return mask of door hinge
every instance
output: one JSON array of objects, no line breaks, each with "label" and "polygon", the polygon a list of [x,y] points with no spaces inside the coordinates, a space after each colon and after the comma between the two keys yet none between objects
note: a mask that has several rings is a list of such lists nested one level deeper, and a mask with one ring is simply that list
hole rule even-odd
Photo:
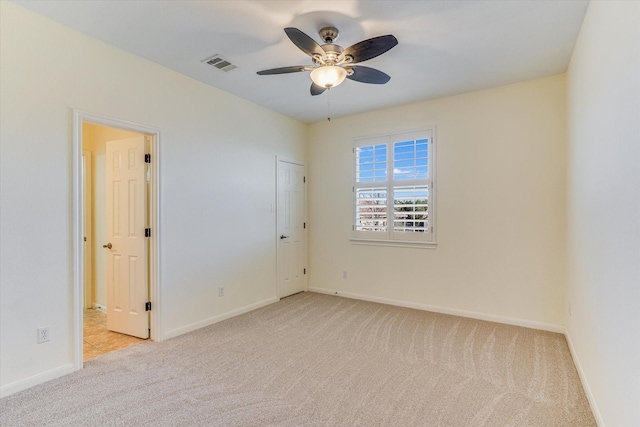
[{"label": "door hinge", "polygon": [[306,229],[306,222],[303,223],[303,228]]},{"label": "door hinge", "polygon": [[306,268],[303,269],[303,274],[306,274]]},{"label": "door hinge", "polygon": [[306,183],[306,176],[304,176],[303,179],[303,183]]},{"label": "door hinge", "polygon": [[145,237],[151,237],[151,229],[149,228],[145,228]]},{"label": "door hinge", "polygon": [[145,154],[145,163],[151,163],[151,155],[149,154]]},{"label": "door hinge", "polygon": [[145,311],[151,311],[152,307],[151,302],[149,301],[145,303]]}]

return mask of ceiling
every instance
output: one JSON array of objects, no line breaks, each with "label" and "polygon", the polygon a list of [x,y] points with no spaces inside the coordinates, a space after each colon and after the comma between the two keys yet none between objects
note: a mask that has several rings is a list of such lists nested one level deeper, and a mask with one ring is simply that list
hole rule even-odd
[{"label": "ceiling", "polygon": [[[296,0],[276,1],[255,0],[209,1],[127,0],[76,0],[16,1],[17,4],[105,42],[205,83],[304,122],[312,122],[405,104],[483,89],[565,72],[588,4],[587,0],[438,1],[434,0],[387,1],[357,0],[323,1]],[[321,95],[312,97],[309,92],[311,81],[308,72],[279,75],[258,76],[256,72],[264,69],[296,65],[311,65],[311,59],[288,39],[282,28],[297,27],[319,43],[318,29],[328,25],[337,27],[341,33],[335,43],[345,48],[362,40],[380,35],[393,34],[400,43],[387,53],[361,64],[384,71],[392,77],[386,85],[370,85],[349,80]],[[238,67],[225,73],[201,62],[216,53]]]}]

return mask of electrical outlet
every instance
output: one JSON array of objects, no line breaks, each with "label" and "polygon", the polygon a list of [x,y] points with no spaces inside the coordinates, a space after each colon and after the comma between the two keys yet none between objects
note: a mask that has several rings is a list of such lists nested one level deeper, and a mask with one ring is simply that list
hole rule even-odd
[{"label": "electrical outlet", "polygon": [[349,278],[348,277],[348,273],[347,270],[343,270],[342,274],[342,278],[345,279]]},{"label": "electrical outlet", "polygon": [[224,295],[224,286],[222,286],[220,287],[219,288],[218,296],[220,297],[223,297]]},{"label": "electrical outlet", "polygon": [[51,339],[51,334],[50,327],[41,327],[43,328],[38,328],[38,341],[37,339],[38,344],[50,341]]}]

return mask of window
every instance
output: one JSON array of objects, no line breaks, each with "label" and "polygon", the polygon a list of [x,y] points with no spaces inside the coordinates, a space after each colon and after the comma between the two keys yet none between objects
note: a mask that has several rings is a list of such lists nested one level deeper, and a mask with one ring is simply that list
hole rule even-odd
[{"label": "window", "polygon": [[421,131],[357,139],[354,142],[354,218],[353,233],[354,241],[384,244],[435,245],[434,225],[435,199],[434,172],[434,153],[433,128]]}]

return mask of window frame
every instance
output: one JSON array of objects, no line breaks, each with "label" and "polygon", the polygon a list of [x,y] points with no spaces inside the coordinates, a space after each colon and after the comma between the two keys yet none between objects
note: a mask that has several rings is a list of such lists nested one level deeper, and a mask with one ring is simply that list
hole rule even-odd
[{"label": "window frame", "polygon": [[[352,195],[351,199],[352,213],[352,234],[350,240],[352,244],[430,248],[436,248],[436,132],[435,125],[417,130],[405,131],[362,137],[353,138],[352,157]],[[424,186],[428,187],[428,222],[429,230],[424,233],[411,233],[394,231],[394,189],[405,186]],[[400,180],[394,179],[394,143],[427,139],[427,178]],[[357,195],[357,189],[368,189],[370,188],[383,188],[386,192],[386,231],[357,231],[358,202]],[[358,166],[357,147],[376,146],[386,144],[386,181],[357,182]]]}]

